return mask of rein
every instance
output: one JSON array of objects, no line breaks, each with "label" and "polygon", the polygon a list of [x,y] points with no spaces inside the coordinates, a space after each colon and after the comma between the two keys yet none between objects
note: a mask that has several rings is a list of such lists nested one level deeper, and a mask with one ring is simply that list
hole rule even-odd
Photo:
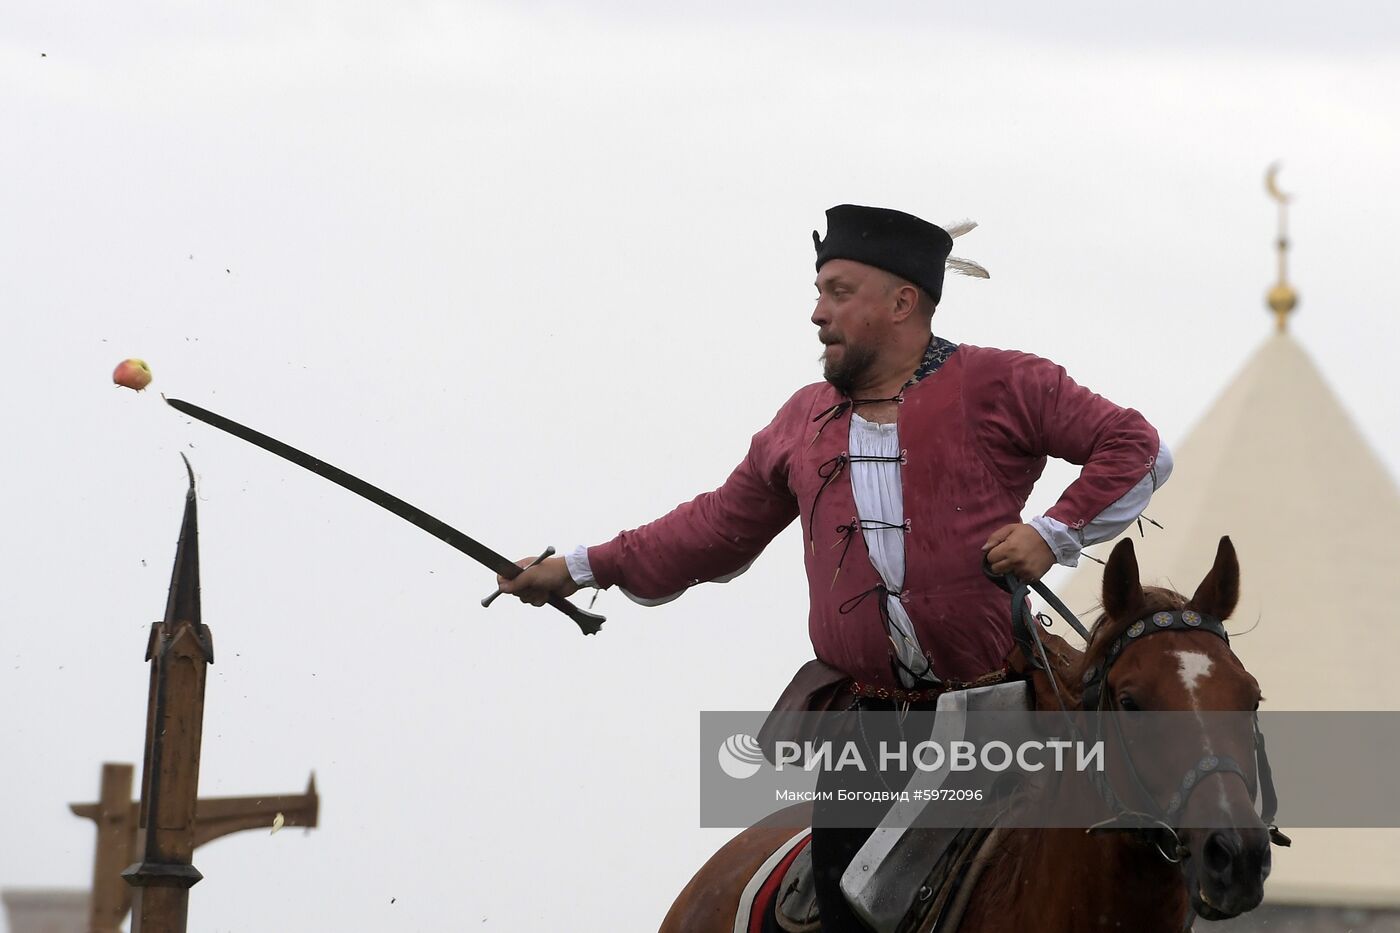
[{"label": "rein", "polygon": [[[1100,772],[1092,772],[1091,782],[1115,816],[1089,828],[1088,833],[1115,830],[1162,830],[1171,839],[1171,855],[1156,841],[1158,852],[1169,862],[1180,863],[1189,853],[1178,835],[1174,821],[1180,816],[1192,792],[1211,773],[1234,773],[1249,785],[1245,770],[1229,756],[1206,754],[1187,770],[1165,808],[1159,805],[1142,780],[1119,728],[1114,728],[1115,739],[1134,784],[1153,813],[1134,810],[1123,804]],[[1039,620],[1030,610],[1029,595],[1034,590],[1090,645],[1090,632],[1058,596],[1040,581],[1023,582],[1012,574],[996,575],[984,564],[984,573],[1011,595],[1012,634],[1029,665],[1046,673],[1070,735],[1083,740],[1064,698],[1039,633]],[[1109,647],[1106,655],[1083,673],[1083,693],[1077,711],[1105,713],[1115,708],[1105,686],[1109,670],[1130,644],[1162,631],[1207,631],[1230,644],[1222,621],[1190,609],[1156,612],[1133,622]],[[1268,829],[1271,843],[1288,847],[1292,842],[1273,822],[1277,809],[1277,796],[1256,711],[1253,723],[1256,767],[1262,804],[1260,818]],[[1096,728],[1101,728],[1103,717],[1098,718]]]}]

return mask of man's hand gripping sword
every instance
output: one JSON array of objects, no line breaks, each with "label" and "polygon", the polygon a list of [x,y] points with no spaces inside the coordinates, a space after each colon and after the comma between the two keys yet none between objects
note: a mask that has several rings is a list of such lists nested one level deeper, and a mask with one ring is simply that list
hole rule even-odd
[{"label": "man's hand gripping sword", "polygon": [[[177,399],[165,399],[170,406],[191,417],[211,425],[279,456],[363,497],[371,502],[404,519],[462,552],[506,579],[512,579],[524,571],[519,565],[431,515],[387,492],[282,442],[202,408]],[[548,598],[548,604],[571,618],[585,635],[596,634],[605,620],[603,616],[580,609],[561,597]]]}]

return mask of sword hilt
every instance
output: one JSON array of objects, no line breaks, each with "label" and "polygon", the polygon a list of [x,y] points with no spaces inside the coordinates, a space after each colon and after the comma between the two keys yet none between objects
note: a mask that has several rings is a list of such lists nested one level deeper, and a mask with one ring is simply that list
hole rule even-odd
[{"label": "sword hilt", "polygon": [[[549,546],[531,563],[522,569],[521,573],[539,564],[549,557],[555,554],[555,547]],[[499,586],[494,592],[481,600],[482,607],[489,607],[494,600],[502,594],[502,590]]]}]

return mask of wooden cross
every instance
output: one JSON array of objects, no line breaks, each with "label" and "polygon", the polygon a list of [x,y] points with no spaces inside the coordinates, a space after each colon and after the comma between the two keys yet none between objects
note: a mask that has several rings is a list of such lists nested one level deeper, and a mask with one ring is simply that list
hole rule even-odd
[{"label": "wooden cross", "polygon": [[[138,849],[140,802],[131,800],[134,767],[129,764],[104,763],[102,770],[100,800],[95,803],[69,805],[75,815],[95,821],[97,834],[89,912],[89,933],[118,933],[132,903],[132,891],[122,877],[122,871],[131,864]],[[270,830],[278,813],[283,816],[283,826],[313,828],[317,826],[319,801],[313,773],[303,794],[205,798],[197,799],[194,832],[194,847],[235,832],[252,829]]]}]

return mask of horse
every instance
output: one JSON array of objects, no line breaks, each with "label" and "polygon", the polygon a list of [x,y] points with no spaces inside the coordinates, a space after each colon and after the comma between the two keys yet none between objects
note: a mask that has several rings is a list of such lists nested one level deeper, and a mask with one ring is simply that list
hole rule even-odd
[{"label": "horse", "polygon": [[[1212,749],[1231,766],[1199,771],[1201,746],[1177,741],[1133,750],[1131,764],[1141,786],[1165,813],[1184,773],[1195,785],[1179,804],[1178,827],[1160,823],[1095,834],[1079,829],[994,829],[995,844],[978,852],[975,876],[966,877],[955,928],[960,933],[1030,929],[1070,933],[1115,930],[1174,933],[1189,929],[1197,915],[1213,921],[1235,917],[1259,905],[1271,862],[1271,833],[1283,845],[1288,841],[1255,812],[1254,797],[1262,790],[1271,799],[1272,783],[1259,781],[1255,730],[1242,727],[1211,735]],[[1238,603],[1240,571],[1229,537],[1220,540],[1213,566],[1189,599],[1170,589],[1142,585],[1131,539],[1118,543],[1105,566],[1100,615],[1082,652],[1055,638],[1058,650],[1045,671],[1024,665],[1038,709],[1189,711],[1254,711],[1262,698],[1258,684],[1230,649],[1221,627],[1217,638],[1199,619],[1226,620]],[[795,813],[788,810],[740,833],[706,862],[677,897],[661,925],[659,933],[733,933],[743,891],[760,867],[794,835]],[[1082,781],[1052,781],[1034,789],[1052,806],[1073,806],[1095,791]],[[1141,620],[1171,616],[1188,621],[1139,639]],[[930,932],[937,918],[930,915],[915,929]],[[1134,788],[1114,788],[1120,797],[1132,799]]]}]

